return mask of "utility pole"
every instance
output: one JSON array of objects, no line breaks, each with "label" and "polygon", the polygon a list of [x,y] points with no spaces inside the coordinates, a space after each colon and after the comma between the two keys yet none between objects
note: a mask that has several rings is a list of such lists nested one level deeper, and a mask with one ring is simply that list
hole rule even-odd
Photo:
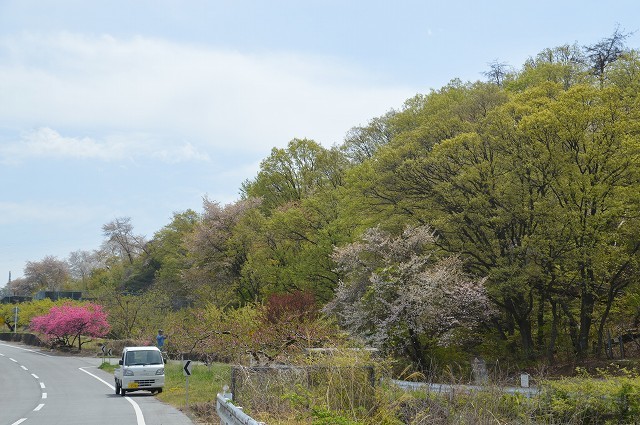
[{"label": "utility pole", "polygon": [[14,334],[17,333],[18,316],[19,308],[17,305],[14,308]]}]

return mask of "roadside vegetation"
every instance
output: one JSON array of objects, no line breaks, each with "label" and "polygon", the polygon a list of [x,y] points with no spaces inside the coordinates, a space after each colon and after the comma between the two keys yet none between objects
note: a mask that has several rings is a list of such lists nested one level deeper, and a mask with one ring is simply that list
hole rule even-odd
[{"label": "roadside vegetation", "polygon": [[[29,296],[39,290],[78,290],[107,316],[108,325],[97,332],[73,331],[56,336],[42,318],[68,305],[91,309],[90,304],[47,300],[21,303],[17,325],[12,305],[0,305],[0,316],[8,332],[37,330],[60,346],[90,347],[85,335],[116,350],[123,344],[152,344],[158,328],[166,330],[168,355],[213,364],[268,367],[316,367],[301,384],[291,377],[268,403],[257,404],[262,393],[239,397],[247,410],[274,423],[287,416],[296,423],[448,423],[579,424],[630,423],[638,412],[638,377],[633,360],[612,371],[613,360],[640,358],[640,53],[624,44],[629,34],[617,28],[612,35],[590,45],[570,44],[548,48],[529,58],[518,70],[500,62],[490,63],[485,81],[465,82],[454,79],[442,88],[409,98],[402,107],[353,128],[341,143],[329,148],[309,139],[294,139],[262,160],[258,174],[243,183],[238,201],[225,205],[205,197],[200,210],[177,211],[168,224],[148,238],[135,233],[131,217],[121,217],[103,225],[104,244],[93,252],[76,251],[63,261],[53,257],[27,263],[23,278],[10,282],[4,294]],[[408,377],[437,382],[467,384],[475,380],[471,364],[477,358],[487,363],[490,388],[486,391],[445,395],[401,391],[390,385],[390,379]],[[194,403],[213,403],[227,369],[212,367],[194,382]],[[502,393],[498,388],[516,383],[521,372],[528,372],[543,393],[532,399]],[[375,368],[376,384],[365,394],[353,391],[363,385],[364,364]],[[177,385],[161,394],[171,403],[180,403]]]}]

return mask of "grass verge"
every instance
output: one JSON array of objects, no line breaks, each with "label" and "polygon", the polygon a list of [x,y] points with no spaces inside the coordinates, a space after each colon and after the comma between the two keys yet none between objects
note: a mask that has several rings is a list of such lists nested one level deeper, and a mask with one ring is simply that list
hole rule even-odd
[{"label": "grass verge", "polygon": [[[213,422],[217,417],[215,410],[215,402],[217,393],[221,392],[224,385],[230,385],[231,366],[226,364],[217,364],[206,365],[192,362],[191,376],[189,376],[189,388],[188,393],[189,411],[194,414],[200,419]],[[171,361],[165,365],[165,386],[163,392],[156,396],[159,400],[185,411],[187,406],[186,379],[183,373],[182,361]],[[111,374],[118,365],[105,362],[99,368]]]}]

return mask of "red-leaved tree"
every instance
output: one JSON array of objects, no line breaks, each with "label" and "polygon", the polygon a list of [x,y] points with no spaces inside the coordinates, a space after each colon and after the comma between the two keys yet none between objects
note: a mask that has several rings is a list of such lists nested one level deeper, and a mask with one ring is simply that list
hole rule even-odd
[{"label": "red-leaved tree", "polygon": [[69,302],[59,306],[55,306],[51,308],[48,314],[41,316],[34,317],[31,321],[31,329],[44,334],[49,341],[69,347],[74,346],[76,342],[79,350],[83,344],[90,341],[89,339],[82,340],[81,336],[90,337],[103,337],[108,333],[110,326],[107,320],[107,313],[103,311],[102,305],[88,303],[77,305]]}]

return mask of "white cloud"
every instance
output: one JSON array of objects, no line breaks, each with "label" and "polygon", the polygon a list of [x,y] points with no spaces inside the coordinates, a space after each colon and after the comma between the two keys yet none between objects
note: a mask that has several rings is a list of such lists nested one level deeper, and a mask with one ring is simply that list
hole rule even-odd
[{"label": "white cloud", "polygon": [[174,163],[192,161],[207,161],[211,160],[208,154],[200,152],[190,143],[186,143],[174,149],[165,149],[154,152],[153,156],[160,159],[164,162],[170,163]]},{"label": "white cloud", "polygon": [[[111,36],[91,37],[68,33],[42,35],[24,34],[0,39],[0,90],[7,101],[0,103],[0,121],[4,128],[57,128],[74,129],[74,134],[87,134],[94,141],[63,139],[56,149],[60,150],[80,145],[86,155],[115,155],[117,146],[95,140],[110,134],[142,133],[166,142],[157,152],[181,151],[185,157],[203,159],[209,149],[239,149],[262,152],[274,146],[282,146],[294,137],[310,137],[326,144],[339,143],[348,129],[398,106],[416,91],[405,87],[379,87],[368,72],[327,58],[283,53],[247,54],[203,46],[179,44],[157,39],[139,37],[123,40]],[[170,140],[189,140],[188,144],[166,143]]]},{"label": "white cloud", "polygon": [[87,137],[80,138],[64,136],[51,128],[45,127],[23,134],[18,142],[6,144],[0,147],[0,163],[16,163],[25,158],[40,157],[59,159],[69,158],[80,159],[92,159],[106,161],[112,161],[152,157],[162,162],[174,164],[179,162],[198,161],[209,161],[209,156],[205,153],[201,152],[189,142],[179,146],[161,147],[163,141],[153,141],[147,135],[139,134],[117,135],[108,136],[103,140],[97,140]]},{"label": "white cloud", "polygon": [[64,137],[54,130],[45,127],[24,134],[19,142],[0,147],[0,158],[4,157],[3,162],[27,157],[42,157],[65,158],[92,159],[110,160],[123,158],[127,152],[125,144],[117,141],[106,141],[101,143],[90,138],[82,138]]}]

